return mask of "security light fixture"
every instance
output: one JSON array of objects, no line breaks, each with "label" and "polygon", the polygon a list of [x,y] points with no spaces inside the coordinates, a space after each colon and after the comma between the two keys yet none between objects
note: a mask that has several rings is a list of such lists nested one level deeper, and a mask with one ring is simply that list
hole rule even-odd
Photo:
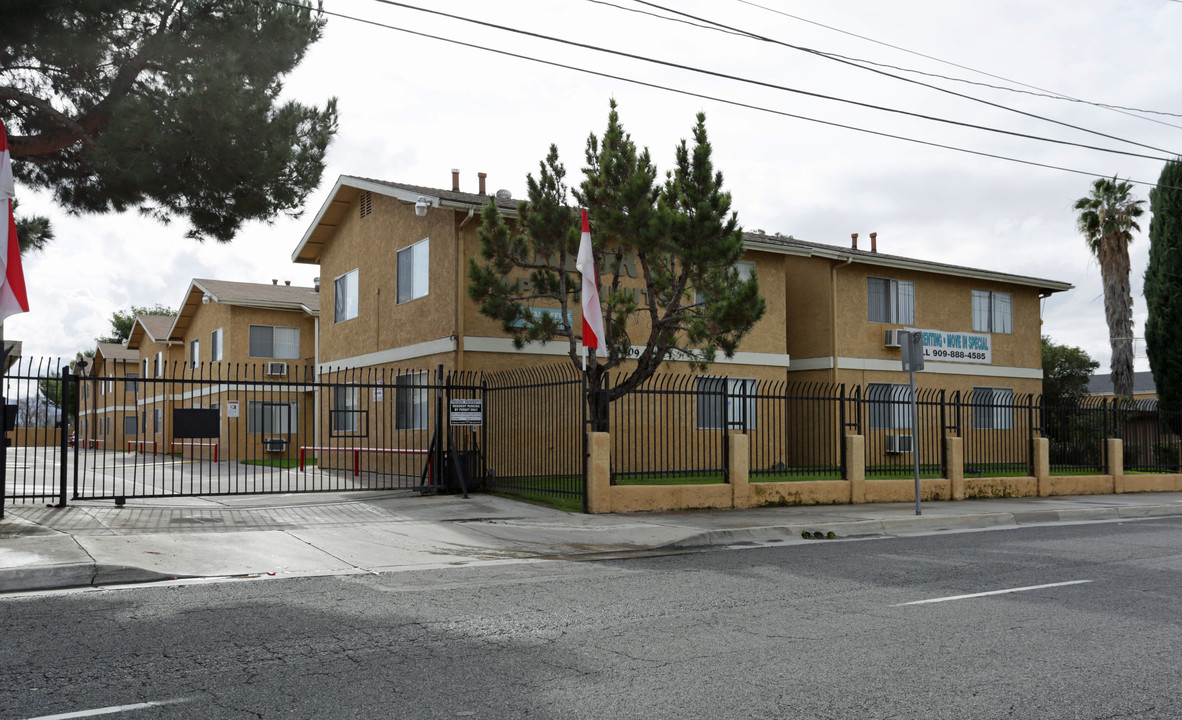
[{"label": "security light fixture", "polygon": [[417,216],[422,217],[426,216],[429,207],[429,203],[426,197],[422,196],[419,196],[415,205],[415,212]]},{"label": "security light fixture", "polygon": [[210,303],[212,298],[209,294],[203,294],[202,299],[202,303],[204,304],[208,304]]}]

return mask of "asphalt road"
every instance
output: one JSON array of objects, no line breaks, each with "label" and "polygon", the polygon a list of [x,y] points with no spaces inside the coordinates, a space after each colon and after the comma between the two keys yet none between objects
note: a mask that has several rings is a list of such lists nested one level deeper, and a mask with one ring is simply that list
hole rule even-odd
[{"label": "asphalt road", "polygon": [[595,562],[541,562],[420,572],[88,591],[0,599],[0,719],[90,716],[151,720],[162,718],[912,718],[1175,718],[1182,716],[1178,684],[1182,638],[1179,608],[1182,561],[1182,519],[1035,528],[883,540],[838,541]]}]

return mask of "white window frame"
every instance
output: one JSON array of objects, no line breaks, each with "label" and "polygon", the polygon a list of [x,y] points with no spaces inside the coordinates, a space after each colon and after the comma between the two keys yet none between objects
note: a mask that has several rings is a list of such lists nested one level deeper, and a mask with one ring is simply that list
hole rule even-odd
[{"label": "white window frame", "polygon": [[1012,430],[1014,425],[1014,392],[1012,388],[994,387],[974,387],[972,391],[972,407],[973,429],[978,430]]},{"label": "white window frame", "polygon": [[[403,304],[427,296],[429,292],[429,253],[429,237],[398,251],[396,259],[396,304]],[[410,288],[405,287],[409,279]]]},{"label": "white window frame", "polygon": [[[696,427],[701,430],[736,429],[743,427],[744,409],[746,413],[747,429],[756,429],[757,425],[756,393],[758,388],[758,381],[753,378],[735,378],[715,376],[695,378],[696,406]],[[725,381],[727,406],[725,413],[726,428],[722,428],[723,412],[718,403],[723,384]],[[747,393],[746,401],[740,396]]]},{"label": "white window frame", "polygon": [[224,337],[223,328],[217,328],[211,332],[210,359],[211,362],[221,361],[224,356],[224,347],[223,343]]},{"label": "white window frame", "polygon": [[159,351],[155,354],[154,361],[154,377],[160,378],[164,376],[164,356],[163,351]]},{"label": "white window frame", "polygon": [[1012,334],[1012,293],[1004,292],[977,290],[973,289],[972,294],[972,329],[976,332],[987,332],[1005,334]]},{"label": "white window frame", "polygon": [[[910,325],[915,325],[915,286],[913,282],[872,276],[867,276],[867,288],[868,322]],[[885,289],[886,308],[879,308],[874,302],[876,295],[881,295]],[[885,286],[879,286],[879,293],[874,292],[877,283],[885,283]]]},{"label": "white window frame", "polygon": [[[248,330],[248,345],[249,357],[288,360],[299,360],[300,327],[282,326],[256,325],[251,324]],[[269,351],[271,355],[255,355],[254,332],[256,328],[269,328],[272,333]],[[290,354],[283,355],[276,353],[279,348],[274,336],[278,330],[289,330],[294,332],[294,343],[287,341],[285,345],[294,347]]]},{"label": "white window frame", "polygon": [[334,281],[334,324],[354,319],[358,316],[359,293],[359,269],[356,268],[337,277]]},{"label": "white window frame", "polygon": [[867,427],[872,430],[898,430],[911,429],[912,425],[910,398],[910,384],[886,383],[868,383],[866,387],[867,413]]},{"label": "white window frame", "polygon": [[190,359],[190,368],[195,369],[200,365],[200,344],[198,339],[193,339],[190,343],[189,353]]}]

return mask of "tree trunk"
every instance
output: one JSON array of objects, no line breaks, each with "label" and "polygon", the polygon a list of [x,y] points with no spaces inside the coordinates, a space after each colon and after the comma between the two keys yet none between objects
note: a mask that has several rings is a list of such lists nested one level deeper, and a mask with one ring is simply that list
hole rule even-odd
[{"label": "tree trunk", "polygon": [[1105,316],[1108,327],[1111,352],[1110,370],[1115,396],[1131,399],[1133,387],[1133,338],[1132,297],[1129,277],[1130,263],[1127,243],[1114,236],[1102,237],[1098,255],[1104,292]]}]

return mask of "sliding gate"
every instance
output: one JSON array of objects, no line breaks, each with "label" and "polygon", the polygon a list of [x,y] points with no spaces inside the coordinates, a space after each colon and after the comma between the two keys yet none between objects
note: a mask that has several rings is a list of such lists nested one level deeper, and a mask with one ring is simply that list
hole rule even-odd
[{"label": "sliding gate", "polygon": [[[441,371],[393,371],[369,368],[314,373],[314,368],[290,362],[170,368],[165,377],[91,377],[56,362],[22,360],[3,377],[4,415],[16,417],[0,468],[0,514],[5,503],[66,503],[68,499],[115,499],[184,496],[397,489],[464,490],[482,480],[484,428],[481,387]],[[462,433],[451,432],[446,414],[453,401],[468,411]]]}]

